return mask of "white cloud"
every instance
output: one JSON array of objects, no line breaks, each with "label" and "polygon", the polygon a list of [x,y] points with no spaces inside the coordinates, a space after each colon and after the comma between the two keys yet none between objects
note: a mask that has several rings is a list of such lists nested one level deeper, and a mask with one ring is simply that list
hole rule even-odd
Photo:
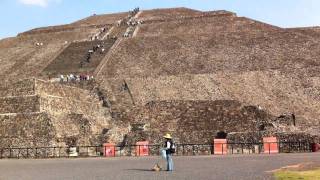
[{"label": "white cloud", "polygon": [[19,0],[20,3],[27,5],[33,5],[43,7],[47,7],[50,2],[59,2],[62,0]]}]

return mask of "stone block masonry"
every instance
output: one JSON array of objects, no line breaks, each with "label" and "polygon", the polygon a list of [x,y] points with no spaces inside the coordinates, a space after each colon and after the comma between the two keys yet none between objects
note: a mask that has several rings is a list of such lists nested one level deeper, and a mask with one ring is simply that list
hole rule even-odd
[{"label": "stone block masonry", "polygon": [[34,79],[23,79],[25,80],[21,80],[13,82],[6,81],[1,83],[0,88],[0,97],[15,96],[16,96],[35,95],[35,86]]},{"label": "stone block masonry", "polygon": [[56,135],[54,130],[54,126],[47,113],[24,113],[24,114],[0,115],[0,147],[35,147],[52,146],[56,145],[54,141]]},{"label": "stone block masonry", "polygon": [[176,141],[182,143],[211,143],[213,138],[217,135],[217,132],[222,131],[227,133],[232,132],[237,132],[258,131],[260,126],[265,126],[267,127],[274,117],[266,112],[261,110],[254,106],[246,106],[237,101],[229,100],[221,100],[217,101],[156,101],[150,102],[140,109],[131,111],[127,116],[123,118],[132,123],[134,128],[134,122],[144,125],[145,129],[141,130],[132,129],[132,140],[149,140],[153,143],[161,143],[163,134],[170,131],[174,136]]},{"label": "stone block masonry", "polygon": [[[320,56],[320,45],[317,39],[320,28],[285,29],[244,17],[238,17],[235,13],[224,11],[203,12],[184,8],[168,9],[144,10],[134,20],[138,22],[136,36],[131,38],[122,38],[127,28],[125,22],[132,14],[128,12],[108,15],[95,15],[71,24],[37,29],[21,34],[17,37],[0,41],[0,76],[3,81],[10,79],[14,80],[26,77],[56,77],[61,74],[94,74],[95,83],[88,91],[63,85],[53,84],[37,80],[9,81],[0,85],[0,112],[4,116],[13,116],[46,113],[53,128],[46,131],[54,134],[54,138],[48,141],[48,145],[54,144],[63,145],[91,145],[102,144],[108,141],[125,144],[134,144],[138,141],[148,140],[152,143],[160,143],[164,133],[171,132],[179,143],[212,143],[212,139],[221,131],[231,134],[244,133],[238,138],[244,140],[256,140],[256,131],[264,135],[291,134],[319,135],[320,104],[319,99],[320,86],[319,79],[320,65],[318,60]],[[89,51],[98,43],[105,43],[106,47],[102,54]],[[11,138],[6,142],[18,143],[24,140],[15,141],[14,131],[2,132]],[[111,27],[107,34],[102,34],[104,41],[98,41],[102,28]],[[33,139],[46,139],[41,133],[35,133]],[[18,120],[29,117],[17,118],[14,126],[20,127]],[[33,141],[27,140],[25,145],[32,145]],[[294,122],[290,118],[294,113]],[[36,117],[28,120],[37,121]],[[5,127],[8,120],[3,120]],[[290,139],[290,135],[282,137]]]},{"label": "stone block masonry", "polygon": [[27,113],[36,112],[40,112],[40,97],[36,95],[32,95],[30,96],[26,96],[6,97],[1,97],[0,100],[0,114],[20,113]]},{"label": "stone block masonry", "polygon": [[[62,85],[58,83],[52,83],[37,79],[23,80],[18,82],[14,82],[6,89],[2,89],[3,94],[11,95],[15,94],[20,96],[14,96],[0,97],[0,147],[16,147],[59,146],[73,145],[92,145],[90,144],[98,145],[104,143],[108,135],[104,135],[102,130],[108,130],[113,128],[109,110],[104,108],[96,96],[85,90],[74,87]],[[17,89],[13,88],[16,84]],[[117,129],[112,131],[116,133]]]},{"label": "stone block masonry", "polygon": [[35,85],[35,93],[38,94],[43,97],[49,96],[54,97],[58,97],[71,98],[74,100],[82,101],[87,102],[92,102],[99,103],[96,99],[93,94],[92,94],[88,91],[80,88],[64,85],[57,83],[52,83],[45,81],[37,79],[36,78]]}]

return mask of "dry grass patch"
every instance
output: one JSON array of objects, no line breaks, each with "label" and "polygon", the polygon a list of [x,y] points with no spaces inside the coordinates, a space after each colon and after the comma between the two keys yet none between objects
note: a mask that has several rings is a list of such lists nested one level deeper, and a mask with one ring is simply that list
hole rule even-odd
[{"label": "dry grass patch", "polygon": [[278,180],[320,180],[320,168],[315,170],[301,171],[294,171],[282,170],[275,173],[275,178]]},{"label": "dry grass patch", "polygon": [[320,166],[319,164],[309,163],[304,163],[302,164],[295,165],[293,166],[289,166],[282,168],[274,172],[275,179],[280,180],[320,180]]}]

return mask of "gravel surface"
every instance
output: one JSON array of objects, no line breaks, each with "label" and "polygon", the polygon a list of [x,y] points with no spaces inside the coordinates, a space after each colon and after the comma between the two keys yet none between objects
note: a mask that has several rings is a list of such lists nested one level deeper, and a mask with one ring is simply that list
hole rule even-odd
[{"label": "gravel surface", "polygon": [[0,180],[45,180],[59,180],[63,179],[72,180],[92,180],[106,180],[104,179],[117,180],[127,179],[134,180],[161,180],[168,179],[205,180],[224,180],[243,179],[247,180],[272,179],[272,174],[268,172],[289,165],[310,162],[320,163],[320,153],[309,153],[307,154],[289,154],[267,155],[240,155],[218,156],[201,156],[179,157],[174,157],[175,172],[169,172],[164,171],[160,172],[154,172],[150,170],[158,161],[162,167],[166,163],[159,157],[133,157],[84,159],[56,159],[34,160],[0,160]]}]

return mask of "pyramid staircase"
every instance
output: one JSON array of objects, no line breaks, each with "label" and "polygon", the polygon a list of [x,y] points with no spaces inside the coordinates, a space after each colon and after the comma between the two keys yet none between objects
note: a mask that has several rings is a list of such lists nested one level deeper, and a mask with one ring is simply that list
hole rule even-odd
[{"label": "pyramid staircase", "polygon": [[[52,76],[71,74],[76,74],[85,73],[92,74],[97,67],[108,52],[115,42],[115,39],[108,39],[103,41],[90,41],[76,42],[72,43],[54,60],[45,68],[42,74],[50,75]],[[103,46],[98,49],[91,56],[90,61],[85,63],[81,67],[81,63],[86,61],[86,57],[89,51],[93,49],[93,47],[98,45]],[[101,52],[103,47],[106,51]]]}]

